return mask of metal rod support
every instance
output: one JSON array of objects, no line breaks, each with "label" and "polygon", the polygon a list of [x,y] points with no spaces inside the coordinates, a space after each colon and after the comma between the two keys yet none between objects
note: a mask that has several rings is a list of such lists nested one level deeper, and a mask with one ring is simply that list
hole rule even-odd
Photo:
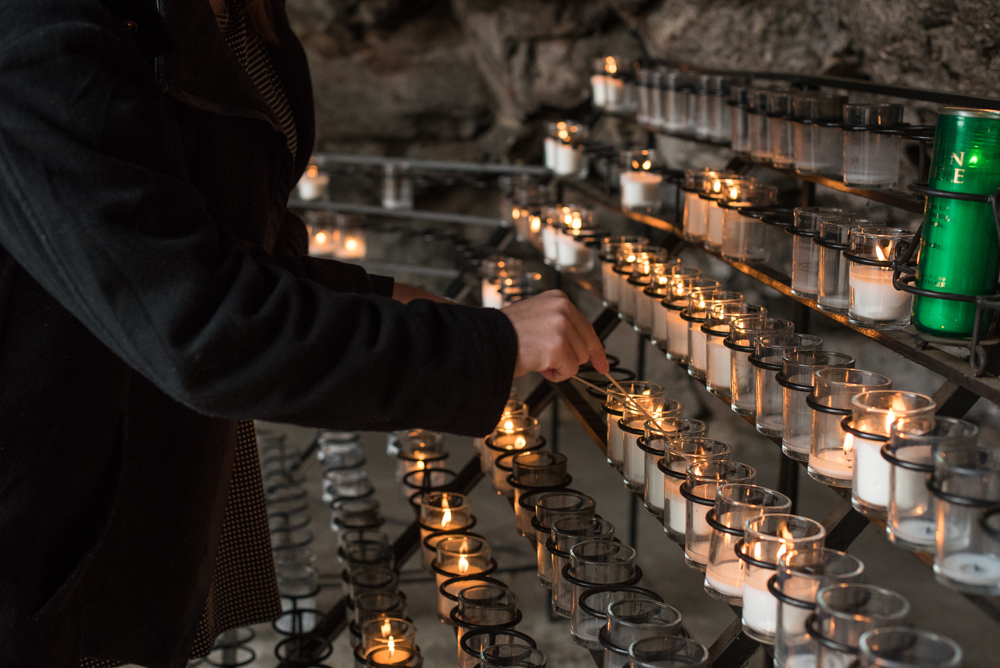
[{"label": "metal rod support", "polygon": [[323,153],[315,153],[314,157],[318,166],[335,164],[353,166],[379,166],[389,165],[425,171],[446,171],[502,175],[528,175],[542,177],[551,176],[552,172],[544,167],[533,165],[521,165],[486,163],[401,158],[395,157]]},{"label": "metal rod support", "polygon": [[394,218],[399,218],[429,222],[490,227],[500,227],[505,225],[505,221],[499,218],[495,218],[421,210],[411,210],[389,209],[379,206],[317,200],[290,199],[288,204],[289,208],[299,210],[323,211],[381,217]]}]

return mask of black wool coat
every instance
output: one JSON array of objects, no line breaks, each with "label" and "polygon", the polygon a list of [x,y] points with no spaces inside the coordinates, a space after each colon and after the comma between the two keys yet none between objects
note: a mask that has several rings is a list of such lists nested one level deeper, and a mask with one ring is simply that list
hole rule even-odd
[{"label": "black wool coat", "polygon": [[294,162],[273,113],[221,39],[207,0],[3,0],[0,4],[0,667],[75,667],[81,655],[158,666],[183,666],[204,603],[229,486],[236,419],[259,418],[319,427],[381,430],[416,426],[478,436],[494,427],[508,394],[516,353],[514,329],[500,312],[419,301],[406,307],[389,299],[393,283],[349,265],[307,257],[304,225],[286,210],[287,196],[305,167],[313,137],[312,101],[305,54],[284,21],[273,56],[294,113],[301,150]]}]

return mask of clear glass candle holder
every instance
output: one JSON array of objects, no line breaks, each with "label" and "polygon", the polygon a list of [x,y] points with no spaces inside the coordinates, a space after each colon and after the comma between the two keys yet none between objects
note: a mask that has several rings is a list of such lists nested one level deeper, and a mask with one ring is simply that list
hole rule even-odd
[{"label": "clear glass candle holder", "polygon": [[429,567],[436,555],[435,551],[436,545],[427,546],[425,542],[431,533],[465,530],[471,527],[473,523],[472,507],[468,497],[464,495],[452,492],[435,492],[426,495],[421,499],[419,517],[421,541],[424,546],[424,551],[425,566]]},{"label": "clear glass candle holder", "polygon": [[449,469],[427,469],[414,471],[403,478],[404,493],[412,505],[418,507],[423,494],[445,491],[451,488],[458,476],[456,472]]},{"label": "clear glass candle holder", "polygon": [[695,267],[688,267],[680,265],[671,265],[667,263],[659,263],[654,265],[650,285],[643,292],[643,296],[638,299],[637,307],[636,328],[640,333],[650,335],[650,343],[666,353],[668,335],[667,310],[662,303],[670,293],[670,283],[686,278],[695,278],[701,276],[701,270]]},{"label": "clear glass candle holder", "polygon": [[647,510],[656,517],[662,519],[664,512],[664,473],[659,469],[659,464],[669,444],[681,437],[700,437],[708,434],[708,425],[703,421],[690,418],[672,418],[653,424],[647,421],[645,425],[646,430],[640,446],[645,456],[645,470],[644,505]]},{"label": "clear glass candle holder", "polygon": [[685,132],[692,121],[689,106],[691,95],[690,81],[687,74],[674,70],[669,70],[662,73],[663,122],[662,129],[668,132]]},{"label": "clear glass candle holder", "polygon": [[328,503],[340,498],[357,498],[367,496],[374,492],[374,486],[370,474],[363,468],[356,469],[330,470],[324,472],[323,481],[322,500]]},{"label": "clear glass candle holder", "polygon": [[535,517],[531,523],[536,532],[536,554],[537,574],[540,582],[547,587],[551,587],[553,578],[552,571],[552,560],[549,550],[552,523],[560,519],[570,517],[592,517],[595,512],[596,503],[592,497],[577,491],[568,489],[544,494],[538,497],[535,503]]},{"label": "clear glass candle holder", "polygon": [[394,590],[399,586],[399,573],[387,566],[381,565],[355,565],[345,569],[342,573],[344,596],[355,599],[367,592],[381,590]]},{"label": "clear glass candle holder", "polygon": [[[463,660],[461,646],[465,634],[485,630],[503,631],[514,626],[521,620],[521,615],[517,608],[518,599],[517,594],[505,586],[492,582],[467,588],[458,595],[458,602],[450,617],[458,628],[458,644],[459,662]],[[472,666],[476,664],[466,664]]]},{"label": "clear glass candle holder", "polygon": [[670,259],[665,249],[649,247],[643,251],[635,252],[633,261],[629,266],[628,273],[620,274],[624,280],[619,289],[619,312],[621,317],[634,326],[636,319],[639,300],[644,298],[643,292],[651,283],[651,267],[656,264],[680,264],[678,259]]},{"label": "clear glass candle holder", "polygon": [[708,562],[704,586],[706,593],[731,605],[742,606],[744,587],[743,563],[737,554],[737,546],[743,539],[745,521],[762,515],[787,513],[791,507],[791,500],[785,495],[761,486],[740,483],[723,485],[717,489],[715,507],[706,516],[706,520],[713,530],[710,541]]},{"label": "clear glass candle holder", "polygon": [[844,184],[850,187],[865,188],[885,188],[893,186],[898,180],[902,148],[902,141],[898,128],[902,121],[904,107],[900,104],[845,104],[843,109],[844,153]]},{"label": "clear glass candle holder", "polygon": [[811,298],[817,297],[820,270],[819,259],[820,246],[813,242],[820,232],[820,224],[825,221],[832,221],[846,224],[850,222],[851,214],[841,209],[826,207],[799,207],[794,210],[794,225],[785,231],[793,236],[792,250],[793,254],[791,282],[791,292],[796,295]]},{"label": "clear glass candle holder", "polygon": [[[660,74],[658,70],[648,64],[640,64],[636,70],[636,83],[637,107],[635,119],[637,124],[644,125],[651,125],[652,97],[659,97]],[[656,95],[652,95],[655,89]],[[662,108],[659,113],[662,115]]]},{"label": "clear glass candle holder", "polygon": [[713,75],[703,74],[696,76],[695,84],[696,88],[694,123],[695,138],[706,140],[710,138],[713,130],[712,119],[712,98],[715,97],[712,84]]},{"label": "clear glass candle holder", "polygon": [[629,655],[632,668],[707,668],[709,654],[707,648],[694,640],[678,636],[666,636],[668,637],[649,638],[638,641],[629,648]]},{"label": "clear glass candle holder", "polygon": [[932,414],[936,408],[936,403],[931,397],[916,393],[891,390],[865,391],[851,398],[852,414],[848,427],[854,438],[855,463],[852,490],[852,504],[854,508],[869,518],[885,520],[889,503],[890,465],[881,455],[882,446],[888,439],[892,425],[897,419],[921,416]]},{"label": "clear glass candle holder", "polygon": [[809,476],[824,484],[841,488],[848,488],[852,485],[854,465],[854,437],[842,429],[843,418],[851,415],[851,400],[856,394],[866,391],[891,389],[892,381],[885,376],[869,371],[847,368],[832,367],[815,371],[813,392],[805,399],[812,412],[812,430],[808,468]]},{"label": "clear glass candle holder", "polygon": [[415,439],[408,438],[399,440],[397,457],[398,461],[396,478],[400,483],[404,476],[413,471],[422,470],[430,468],[444,468],[448,455],[445,449],[443,439]]},{"label": "clear glass candle holder", "polygon": [[582,229],[592,227],[593,213],[588,209],[574,205],[555,205],[541,208],[541,214],[542,226],[541,230],[542,252],[545,264],[552,266],[557,266],[559,255],[559,242],[562,231],[568,229]]},{"label": "clear glass candle holder", "polygon": [[418,649],[402,647],[398,648],[393,645],[373,650],[366,654],[366,667],[371,668],[424,668],[423,658]]},{"label": "clear glass candle holder", "polygon": [[389,617],[401,618],[405,616],[407,599],[402,593],[392,590],[374,590],[364,592],[353,601],[354,622],[359,626],[373,619],[383,619]]},{"label": "clear glass candle holder", "polygon": [[515,496],[515,489],[511,482],[513,471],[513,458],[519,454],[525,454],[539,452],[546,446],[544,439],[539,438],[537,442],[533,445],[503,453],[495,459],[492,472],[492,483],[497,494],[513,500]]},{"label": "clear glass candle holder", "polygon": [[895,289],[892,282],[894,272],[891,263],[899,246],[908,244],[914,233],[902,229],[875,227],[855,227],[850,230],[849,242],[850,248],[844,253],[849,262],[849,303],[848,318],[852,324],[883,329],[899,329],[909,324],[912,310],[912,294]]},{"label": "clear glass candle holder", "polygon": [[1000,448],[984,445],[961,447],[945,447],[934,454],[935,470],[929,486],[936,497],[936,546],[934,566],[935,577],[939,582],[964,593],[983,596],[1000,596],[1000,545],[990,533],[985,531],[981,519],[985,509],[1000,502]]},{"label": "clear glass candle holder", "polygon": [[705,323],[701,328],[706,337],[706,389],[727,401],[731,402],[732,364],[732,351],[726,346],[725,342],[729,335],[732,321],[738,317],[749,315],[766,316],[768,311],[764,306],[742,303],[721,304],[710,310]]},{"label": "clear glass candle holder", "polygon": [[778,600],[777,629],[774,647],[774,668],[789,668],[814,661],[817,647],[815,641],[809,636],[806,626],[807,620],[814,613],[816,597],[820,589],[832,584],[859,582],[864,570],[864,564],[852,555],[826,548],[813,548],[785,552],[779,559],[776,573],[768,583],[769,590]]},{"label": "clear glass candle holder", "polygon": [[577,644],[592,650],[600,650],[608,644],[606,639],[607,633],[608,608],[615,603],[623,601],[640,601],[644,600],[662,602],[662,598],[650,590],[632,585],[613,584],[587,587],[579,597],[577,609],[572,621],[576,621],[579,634],[574,636],[574,640]]},{"label": "clear glass candle holder", "polygon": [[622,169],[620,175],[621,207],[628,211],[653,212],[658,211],[662,205],[663,176],[660,172],[664,166],[663,159],[655,149],[622,151],[621,159]]},{"label": "clear glass candle holder", "polygon": [[[678,402],[667,399],[659,410],[648,411],[650,417],[654,418],[651,422],[645,413],[640,413],[633,407],[626,403],[623,417],[619,425],[624,434],[624,460],[622,470],[623,478],[626,488],[637,493],[645,490],[646,454],[644,447],[644,436],[650,429],[649,423],[653,423],[653,429],[670,428],[673,420],[679,418],[683,411],[683,406]],[[664,428],[659,426],[670,420]]]},{"label": "clear glass candle holder", "polygon": [[[343,548],[352,543],[363,541],[380,542],[387,546],[389,543],[387,535],[381,528],[364,528],[360,529],[344,529],[338,533],[338,560],[344,564],[344,557]],[[309,548],[303,548],[302,550],[290,551],[287,558],[298,559],[307,559],[309,563],[315,563],[316,559],[315,552]],[[283,555],[275,555],[277,559]]]},{"label": "clear glass candle holder", "polygon": [[672,441],[666,448],[658,467],[663,476],[664,511],[663,516],[664,531],[671,540],[683,546],[686,536],[687,502],[681,494],[681,485],[686,482],[688,465],[700,462],[728,460],[732,455],[732,446],[722,441],[701,437],[683,436]]},{"label": "clear glass candle holder", "polygon": [[707,356],[707,333],[702,329],[712,313],[723,313],[728,310],[733,311],[745,304],[745,297],[742,293],[713,289],[693,289],[689,297],[688,308],[680,315],[688,324],[688,362],[687,371],[689,375],[702,382],[706,382]]},{"label": "clear glass candle holder", "polygon": [[889,463],[889,500],[886,532],[890,542],[908,551],[933,553],[935,548],[936,520],[936,499],[927,488],[927,483],[934,471],[933,453],[945,447],[974,447],[978,441],[979,427],[969,422],[953,418],[930,416],[897,419],[892,424],[888,441],[881,449],[881,455]]},{"label": "clear glass candle holder", "polygon": [[500,645],[517,644],[524,645],[530,648],[536,646],[534,639],[524,633],[511,629],[479,629],[471,628],[464,634],[459,645],[459,655],[458,668],[480,668],[482,659],[482,653],[484,649]]},{"label": "clear glass candle holder", "polygon": [[627,395],[612,386],[608,386],[606,399],[603,405],[603,409],[607,417],[608,426],[607,449],[607,462],[621,472],[624,462],[624,433],[620,427],[620,421],[624,417],[625,405],[631,405],[633,401],[647,411],[657,410],[663,407],[665,390],[661,385],[644,381],[626,381],[619,384]]},{"label": "clear glass candle holder", "polygon": [[805,401],[813,391],[815,371],[829,367],[854,368],[855,358],[842,353],[815,350],[785,352],[782,363],[782,371],[777,374],[776,381],[782,389],[782,450],[785,455],[797,461],[808,462],[812,436],[812,410]]},{"label": "clear glass candle holder", "polygon": [[548,451],[538,451],[534,452],[522,452],[512,456],[512,470],[511,477],[508,482],[514,490],[514,503],[515,513],[520,513],[518,501],[524,493],[542,489],[552,489],[569,484],[570,479],[567,473],[567,458],[563,453]]},{"label": "clear glass candle holder", "polygon": [[598,241],[601,235],[600,231],[592,227],[584,228],[567,227],[561,230],[561,234],[557,242],[558,245],[556,267],[558,271],[576,273],[584,273],[592,271],[596,265],[598,254]]},{"label": "clear glass candle holder", "polygon": [[817,521],[792,514],[771,514],[747,520],[744,526],[744,543],[739,554],[743,563],[743,631],[752,638],[766,644],[774,644],[777,630],[778,600],[769,590],[768,583],[775,574],[780,557],[789,551],[822,548],[827,530]]},{"label": "clear glass candle holder", "polygon": [[860,651],[857,666],[863,668],[961,668],[963,655],[961,647],[954,641],[944,636],[928,631],[902,626],[873,629],[862,635],[860,641]]},{"label": "clear glass candle holder", "polygon": [[331,526],[336,527],[337,531],[353,529],[371,529],[381,527],[385,520],[381,513],[379,500],[371,497],[354,499],[338,499],[331,504]]},{"label": "clear glass candle holder", "polygon": [[601,237],[601,245],[599,257],[601,265],[603,304],[606,308],[616,309],[618,304],[618,278],[614,271],[616,265],[619,252],[625,249],[626,255],[631,251],[649,245],[649,238],[634,236]]},{"label": "clear glass candle holder", "polygon": [[720,251],[724,258],[737,261],[765,263],[770,259],[774,244],[771,231],[773,226],[764,222],[758,218],[744,214],[746,208],[772,206],[777,202],[777,188],[752,181],[750,183],[736,184],[730,187],[726,198],[722,199],[718,205],[722,212],[722,233]]},{"label": "clear glass candle holder", "polygon": [[[540,497],[547,493],[566,489],[571,481],[571,476],[566,475],[560,484],[548,486],[530,487],[520,487],[515,484],[515,498],[514,502],[515,510],[515,523],[519,534],[527,538],[533,543],[537,535],[532,523],[535,517],[535,504]],[[540,452],[536,454],[544,454]]]},{"label": "clear glass candle holder", "polygon": [[723,343],[731,352],[731,380],[730,389],[732,410],[740,415],[754,415],[756,411],[756,390],[755,367],[750,364],[749,355],[755,352],[755,341],[758,336],[769,334],[792,333],[794,326],[792,321],[755,314],[734,317],[730,323],[730,333]]},{"label": "clear glass candle holder", "polygon": [[[433,565],[435,574],[438,594],[438,613],[443,622],[450,619],[451,601],[443,595],[445,591],[444,586],[446,580],[474,575],[485,574],[496,568],[492,556],[492,546],[484,538],[469,534],[446,537],[436,544],[436,557]],[[457,594],[460,583],[450,585],[449,593]]]},{"label": "clear glass candle holder", "polygon": [[481,468],[485,474],[492,474],[494,461],[502,454],[512,451],[523,450],[537,446],[541,441],[538,432],[538,420],[530,416],[510,416],[502,419],[499,425],[484,441],[480,456]]},{"label": "clear glass candle holder", "polygon": [[755,394],[756,400],[755,423],[758,432],[769,437],[781,437],[783,432],[783,397],[782,388],[777,381],[777,376],[783,369],[784,355],[800,351],[810,351],[819,350],[823,343],[821,338],[812,334],[787,333],[779,333],[763,334],[757,337],[754,344],[755,352],[749,356],[750,363],[755,369]]},{"label": "clear glass candle holder", "polygon": [[[592,69],[593,73],[590,78],[591,92],[591,104],[598,109],[606,109],[609,105],[609,81],[612,75],[617,73],[619,68],[619,60],[613,56],[604,56],[592,59]],[[621,94],[615,88],[614,95]],[[614,104],[618,104],[617,100]]]},{"label": "clear glass candle holder", "polygon": [[559,136],[553,148],[554,162],[553,171],[557,176],[580,179],[585,179],[589,171],[589,165],[585,151],[582,134]]},{"label": "clear glass candle holder", "polygon": [[710,75],[709,87],[710,127],[708,138],[717,142],[729,142],[731,137],[731,114],[728,102],[731,82],[728,77],[717,75]]},{"label": "clear glass candle holder", "polygon": [[833,220],[820,222],[819,231],[813,242],[818,248],[819,272],[817,282],[817,308],[823,312],[846,314],[849,308],[849,272],[850,262],[842,253],[850,248],[848,241],[851,227],[865,225],[867,221],[853,220],[845,222]]},{"label": "clear glass candle holder", "polygon": [[706,226],[703,247],[710,252],[721,252],[723,244],[726,213],[725,205],[738,204],[744,201],[743,196],[749,193],[752,185],[756,183],[754,179],[739,178],[737,179],[715,179],[712,183],[712,190],[706,196]]},{"label": "clear glass candle holder", "polygon": [[719,289],[719,281],[700,277],[684,277],[671,281],[668,291],[661,304],[665,311],[666,337],[666,357],[683,365],[688,362],[689,322],[682,317],[688,306],[691,294],[703,294]]},{"label": "clear glass candle holder", "polygon": [[326,441],[320,440],[318,444],[317,456],[325,470],[332,470],[354,468],[362,466],[365,462],[364,451],[360,444],[355,441],[344,442],[338,441]]},{"label": "clear glass candle holder", "polygon": [[481,302],[484,307],[491,308],[501,308],[500,283],[501,278],[521,271],[522,263],[521,259],[505,256],[489,256],[482,261],[479,272],[481,277]]},{"label": "clear glass candle holder", "polygon": [[297,614],[284,616],[279,619],[278,630],[288,633],[295,631],[301,633],[309,633],[315,628],[317,619],[316,606],[316,598],[320,590],[318,573],[314,565],[283,562],[276,565],[277,584],[283,612],[301,611]]},{"label": "clear glass candle holder", "polygon": [[807,625],[810,634],[817,643],[816,666],[850,666],[858,654],[861,636],[871,629],[905,623],[910,611],[910,604],[904,597],[892,591],[870,585],[855,583],[840,583],[830,585],[820,590],[817,596],[815,614]]},{"label": "clear glass candle holder", "polygon": [[686,565],[694,569],[704,572],[707,567],[712,529],[706,521],[707,513],[714,507],[718,488],[726,484],[755,484],[757,471],[746,464],[723,460],[696,462],[689,464],[686,471],[687,478],[680,488],[680,493],[686,503],[685,538],[684,545]]},{"label": "clear glass candle holder", "polygon": [[753,89],[749,94],[749,106],[747,110],[749,117],[749,133],[750,155],[754,160],[762,162],[770,162],[772,156],[768,122],[767,123],[768,105],[770,90]]},{"label": "clear glass candle holder", "polygon": [[549,550],[552,561],[552,573],[551,602],[553,612],[568,619],[572,611],[572,585],[563,575],[563,570],[570,562],[570,549],[579,543],[591,539],[612,543],[616,529],[610,522],[598,516],[586,516],[578,515],[559,518],[552,522]]},{"label": "clear glass candle holder", "polygon": [[393,649],[401,649],[405,648],[416,649],[416,627],[412,622],[399,618],[388,617],[379,619],[374,619],[360,625],[362,643],[362,647],[366,655],[373,650],[382,649],[387,649],[392,641]]},{"label": "clear glass candle holder", "polygon": [[505,308],[511,304],[538,295],[544,290],[542,274],[537,272],[520,272],[500,278],[500,286],[501,308]]},{"label": "clear glass candle holder", "polygon": [[732,150],[737,153],[747,155],[751,153],[750,132],[750,122],[749,113],[751,88],[740,85],[731,87],[729,103],[730,107],[730,140]]},{"label": "clear glass candle holder", "polygon": [[572,586],[571,631],[575,642],[589,649],[601,649],[597,634],[603,623],[597,622],[593,616],[586,614],[580,605],[580,597],[587,589],[603,585],[632,586],[641,576],[641,570],[634,565],[635,551],[632,547],[619,543],[598,539],[587,539],[570,548],[570,563],[564,567],[563,574]]},{"label": "clear glass candle holder", "polygon": [[847,96],[837,95],[827,95],[809,92],[795,96],[792,101],[792,107],[794,142],[794,160],[796,172],[803,174],[826,174],[840,178],[843,174],[843,132],[840,127],[843,119],[843,107],[847,100]]},{"label": "clear glass candle holder", "polygon": [[792,121],[792,101],[794,97],[789,91],[771,91],[768,97],[768,115],[767,120],[771,151],[770,160],[773,165],[780,168],[790,168],[794,166],[794,133]]},{"label": "clear glass candle holder", "polygon": [[714,170],[706,169],[696,170],[690,169],[685,171],[685,177],[681,190],[683,194],[683,204],[682,223],[683,235],[686,240],[698,242],[703,240],[706,231],[709,197],[714,192],[720,197],[723,183],[727,180],[738,179],[739,175],[735,173],[726,173]]},{"label": "clear glass candle holder", "polygon": [[634,599],[613,602],[607,606],[607,625],[600,635],[605,648],[604,657],[604,668],[628,668],[629,661],[628,650],[632,643],[646,638],[677,635],[681,632],[682,614],[675,608],[664,603],[651,600]]},{"label": "clear glass candle holder", "polygon": [[545,654],[536,648],[520,643],[499,644],[483,649],[481,653],[482,668],[546,668],[547,662]]}]

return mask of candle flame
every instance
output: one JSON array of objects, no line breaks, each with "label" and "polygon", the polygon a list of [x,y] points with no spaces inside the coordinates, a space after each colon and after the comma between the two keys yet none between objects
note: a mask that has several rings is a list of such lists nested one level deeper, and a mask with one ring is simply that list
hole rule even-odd
[{"label": "candle flame", "polygon": [[392,638],[391,633],[392,629],[391,624],[387,618],[381,627],[381,631],[384,637],[388,636],[388,637]]},{"label": "candle flame", "polygon": [[762,542],[757,542],[754,547],[754,551],[753,558],[757,560],[761,560],[762,554]]},{"label": "candle flame", "polygon": [[558,136],[564,143],[569,143],[569,132],[564,129],[565,130],[561,130],[558,132]]},{"label": "candle flame", "polygon": [[617,64],[614,57],[608,56],[605,59],[605,69],[607,73],[611,74],[615,74],[617,71]]},{"label": "candle flame", "polygon": [[568,226],[572,225],[573,218],[572,214],[567,213],[564,217],[563,222]]},{"label": "candle flame", "polygon": [[891,250],[891,244],[884,253],[880,246],[876,246],[875,250],[878,257],[879,261],[886,261],[890,250]]},{"label": "candle flame", "polygon": [[458,564],[458,568],[459,574],[465,576],[468,572],[469,568],[469,564],[468,560],[465,555],[461,555]]},{"label": "candle flame", "polygon": [[503,429],[506,431],[513,431],[514,427],[514,424],[512,420],[505,420],[503,425]]},{"label": "candle flame", "polygon": [[896,422],[897,418],[893,410],[891,408],[885,418],[885,428],[886,434],[890,433],[892,425]]},{"label": "candle flame", "polygon": [[425,468],[425,462],[421,459],[417,461],[416,466],[416,470],[424,470]]},{"label": "candle flame", "polygon": [[722,182],[718,180],[717,180],[713,182],[712,187],[713,192],[718,193],[722,192]]},{"label": "candle flame", "polygon": [[854,444],[854,438],[853,434],[847,434],[844,440],[843,447],[843,452],[847,453],[852,451]]},{"label": "candle flame", "polygon": [[634,170],[639,170],[640,168],[640,164],[637,159],[632,161],[632,166]]},{"label": "candle flame", "polygon": [[567,128],[567,124],[563,121],[559,121],[556,125],[557,129],[563,130]]},{"label": "candle flame", "polygon": [[737,186],[732,186],[729,191],[729,195],[730,199],[735,200],[739,198],[740,191]]},{"label": "candle flame", "polygon": [[540,217],[536,216],[532,216],[530,220],[530,230],[535,233],[540,232],[541,222]]},{"label": "candle flame", "polygon": [[390,659],[394,653],[394,645],[395,645],[393,636],[389,636],[388,641],[388,648],[390,655]]},{"label": "candle flame", "polygon": [[572,229],[576,230],[580,230],[582,226],[582,221],[578,215],[575,216],[570,224]]},{"label": "candle flame", "polygon": [[648,170],[650,169],[652,165],[651,161],[647,160],[642,164],[642,169],[644,170]]},{"label": "candle flame", "polygon": [[314,178],[318,177],[319,173],[318,166],[314,165],[310,165],[307,170],[307,174],[309,178]]},{"label": "candle flame", "polygon": [[442,507],[445,511],[443,515],[441,524],[444,529],[452,520],[452,515],[449,504],[447,495],[442,495]]},{"label": "candle flame", "polygon": [[512,219],[516,220],[520,218],[521,212],[520,214],[520,210],[516,208],[512,210]]},{"label": "candle flame", "polygon": [[316,242],[321,244],[326,243],[327,239],[327,235],[323,232],[318,232],[315,236],[315,238]]},{"label": "candle flame", "polygon": [[358,245],[358,241],[353,238],[349,238],[345,240],[345,249],[349,251],[357,250]]}]

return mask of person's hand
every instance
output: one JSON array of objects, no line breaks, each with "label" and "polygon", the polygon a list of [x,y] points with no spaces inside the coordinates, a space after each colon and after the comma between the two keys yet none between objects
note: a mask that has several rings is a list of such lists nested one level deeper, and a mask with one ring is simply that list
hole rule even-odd
[{"label": "person's hand", "polygon": [[534,371],[541,372],[546,379],[555,382],[561,382],[575,375],[581,365],[589,361],[599,373],[607,373],[609,368],[604,349],[591,324],[562,291],[551,290],[529,299],[512,304],[501,310],[513,324],[518,340],[518,353],[515,371],[515,377]]},{"label": "person's hand", "polygon": [[402,303],[407,304],[415,300],[422,299],[428,300],[440,303],[455,303],[447,299],[433,294],[421,288],[396,282],[393,287],[392,299]]}]

